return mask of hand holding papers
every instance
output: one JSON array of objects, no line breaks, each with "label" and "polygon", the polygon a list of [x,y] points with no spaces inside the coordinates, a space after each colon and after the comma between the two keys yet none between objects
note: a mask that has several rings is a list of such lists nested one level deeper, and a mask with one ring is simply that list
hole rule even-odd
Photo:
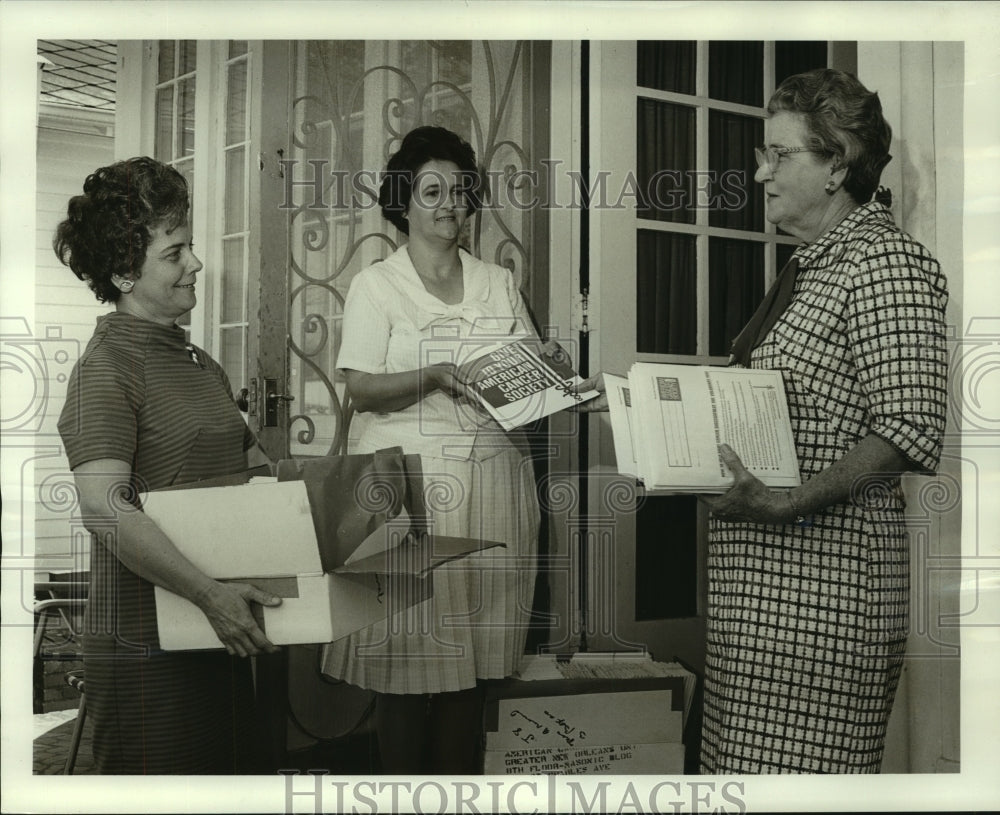
[{"label": "hand holding papers", "polygon": [[723,493],[733,485],[733,474],[720,456],[719,445],[727,444],[738,453],[746,470],[770,487],[794,487],[801,484],[781,373],[774,371],[669,364],[635,363],[627,378],[605,375],[619,473],[635,475],[651,493]]},{"label": "hand holding papers", "polygon": [[731,488],[721,496],[699,498],[717,519],[723,521],[747,521],[770,524],[785,524],[794,520],[802,525],[810,525],[797,512],[792,502],[790,491],[775,491],[770,489],[760,480],[748,472],[735,452],[727,444],[720,446],[720,454],[728,469],[734,473],[734,482]]}]

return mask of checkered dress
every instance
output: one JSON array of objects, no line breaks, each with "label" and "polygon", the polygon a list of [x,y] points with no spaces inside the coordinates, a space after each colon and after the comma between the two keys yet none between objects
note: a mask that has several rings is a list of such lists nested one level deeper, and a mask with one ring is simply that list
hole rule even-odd
[{"label": "checkered dress", "polygon": [[[709,554],[709,597],[702,766],[703,773],[879,772],[886,728],[901,669],[908,624],[908,549],[898,478],[872,476],[856,483],[850,502],[829,507],[812,518],[812,526],[712,522]],[[896,228],[885,206],[874,202],[858,208],[818,240],[795,251],[800,263],[793,299],[784,314],[752,356],[752,367],[783,370],[803,481],[828,467],[871,432],[906,454],[916,469],[932,472],[937,467],[946,411],[945,279],[926,249]]]}]

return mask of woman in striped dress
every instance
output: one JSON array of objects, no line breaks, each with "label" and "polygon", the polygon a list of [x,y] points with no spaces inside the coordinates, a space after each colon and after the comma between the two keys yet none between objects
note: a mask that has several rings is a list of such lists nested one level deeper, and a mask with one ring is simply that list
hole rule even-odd
[{"label": "woman in striped dress", "polygon": [[452,131],[426,126],[410,132],[391,159],[379,193],[383,214],[408,237],[408,243],[385,260],[362,271],[352,282],[345,304],[342,347],[336,365],[344,371],[349,393],[358,412],[352,424],[352,452],[371,452],[394,445],[421,456],[426,502],[433,532],[507,544],[435,570],[432,599],[324,649],[325,673],[377,692],[376,723],[384,773],[477,773],[475,760],[482,702],[480,681],[511,675],[523,653],[535,582],[538,511],[532,465],[521,433],[506,433],[470,401],[454,367],[463,343],[534,332],[525,304],[508,270],[482,262],[458,247],[461,229],[478,204],[473,181],[478,173],[472,148]]},{"label": "woman in striped dress", "polygon": [[723,447],[723,457],[736,479],[726,495],[706,500],[714,515],[709,548],[709,595],[702,770],[714,774],[798,772],[826,773],[879,772],[887,724],[899,678],[908,630],[908,547],[899,475],[905,471],[934,472],[939,460],[946,413],[945,280],[936,261],[925,248],[895,226],[886,204],[872,198],[889,155],[891,132],[878,99],[851,74],[825,69],[789,77],[775,92],[768,106],[767,146],[759,150],[756,180],[765,186],[768,220],[802,240],[765,303],[734,343],[734,363],[783,371],[803,484],[789,492],[771,491],[744,470],[735,452]]},{"label": "woman in striped dress", "polygon": [[[83,635],[87,703],[97,772],[104,774],[218,774],[254,771],[253,708],[250,655],[274,649],[251,615],[250,603],[278,604],[281,600],[246,584],[220,584],[195,568],[137,505],[139,492],[246,470],[253,440],[232,399],[229,383],[221,367],[202,350],[188,343],[176,320],[195,305],[196,276],[203,266],[194,254],[188,218],[188,194],[186,180],[172,168],[148,158],[135,158],[99,169],[86,179],[82,195],[73,197],[53,243],[58,257],[105,302],[113,303],[116,310],[100,317],[93,337],[73,370],[59,429],[76,482],[84,525],[92,532],[90,586]],[[197,603],[209,619],[227,651],[163,653],[158,642],[154,583]]]}]

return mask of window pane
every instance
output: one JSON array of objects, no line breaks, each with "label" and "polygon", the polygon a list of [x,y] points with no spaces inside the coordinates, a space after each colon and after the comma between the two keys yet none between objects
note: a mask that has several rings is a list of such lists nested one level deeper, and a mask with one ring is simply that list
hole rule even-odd
[{"label": "window pane", "polygon": [[714,99],[749,105],[763,106],[763,43],[759,41],[739,42],[711,41],[709,45],[709,96]]},{"label": "window pane", "polygon": [[223,265],[221,281],[221,321],[225,323],[242,322],[244,318],[244,240],[241,236],[224,240],[223,245]]},{"label": "window pane", "polygon": [[228,73],[226,123],[226,145],[244,141],[246,137],[246,99],[247,65],[244,60],[229,66]]},{"label": "window pane", "polygon": [[222,328],[220,332],[220,345],[218,359],[229,379],[233,392],[237,391],[244,386],[244,376],[243,372],[244,360],[244,342],[245,328],[241,327]]},{"label": "window pane", "polygon": [[636,512],[635,620],[647,620],[692,617],[697,615],[697,499],[692,496],[647,496]]},{"label": "window pane", "polygon": [[160,40],[158,44],[158,77],[157,82],[161,83],[174,77],[174,64],[175,42],[172,40]]},{"label": "window pane", "polygon": [[695,94],[695,41],[637,41],[637,84],[641,87],[687,94]]},{"label": "window pane", "polygon": [[827,67],[827,43],[822,40],[812,42],[776,42],[775,47],[775,88],[788,76],[816,68]]},{"label": "window pane", "polygon": [[306,44],[307,51],[306,84],[316,105],[323,110],[334,110],[341,115],[351,112],[364,110],[364,88],[359,83],[365,69],[364,42],[320,41],[311,41]]},{"label": "window pane", "polygon": [[467,41],[429,41],[430,46],[435,49],[437,56],[439,79],[461,86],[466,85],[471,82],[471,43]]},{"label": "window pane", "polygon": [[693,187],[695,156],[695,108],[640,98],[637,111],[637,179],[643,200],[637,206],[637,217],[665,221],[695,223]]},{"label": "window pane", "polygon": [[180,41],[179,61],[177,77],[191,72],[195,70],[196,62],[197,41],[193,40]]},{"label": "window pane", "polygon": [[157,90],[156,95],[156,129],[154,153],[157,160],[168,163],[173,157],[173,144],[172,140],[173,122],[173,85]]},{"label": "window pane", "polygon": [[753,148],[763,143],[763,120],[756,118],[712,110],[709,114],[709,167],[711,171],[711,205],[708,222],[713,226],[753,231],[764,231],[764,202],[761,187],[753,179],[757,167]]},{"label": "window pane", "polygon": [[178,83],[178,118],[177,123],[178,137],[177,141],[178,149],[178,157],[193,155],[194,151],[195,83],[195,78],[191,77]]},{"label": "window pane", "polygon": [[[295,145],[308,151],[309,157],[324,158],[331,162],[331,167],[342,170],[360,169],[364,167],[362,142],[346,138],[344,132],[363,109],[365,97],[365,86],[361,79],[365,69],[364,42],[311,41],[304,44],[306,56],[304,91],[295,105],[303,121],[309,123],[308,131],[294,133]],[[320,149],[316,143],[317,138],[339,142],[332,147],[338,152]]]},{"label": "window pane", "polygon": [[403,71],[413,82],[418,87],[424,87],[428,82],[432,73],[431,64],[431,56],[424,41],[402,41],[401,46],[401,66]]},{"label": "window pane", "polygon": [[717,356],[727,355],[730,351],[732,342],[757,308],[764,295],[764,243],[720,238],[709,238],[709,354]]},{"label": "window pane", "polygon": [[696,274],[696,245],[694,236],[648,230],[637,230],[637,330],[636,347],[639,352],[674,354],[695,354],[697,337]]},{"label": "window pane", "polygon": [[224,230],[226,234],[242,231],[245,227],[245,148],[239,147],[226,151],[225,202],[225,217]]},{"label": "window pane", "polygon": [[403,41],[400,45],[402,69],[410,81],[402,82],[399,96],[405,102],[398,114],[406,121],[414,116],[413,100],[415,90],[423,100],[419,113],[420,123],[446,127],[472,142],[471,112],[467,100],[449,86],[453,85],[466,92],[471,82],[471,41]]},{"label": "window pane", "polygon": [[175,162],[173,166],[185,179],[187,183],[189,199],[193,192],[194,162],[192,158],[186,158]]},{"label": "window pane", "polygon": [[423,104],[422,119],[424,123],[448,128],[470,143],[474,143],[470,111],[466,98],[448,86],[454,85],[461,89],[467,89],[471,80],[471,43],[467,41],[429,41],[433,74],[427,79],[431,84]]},{"label": "window pane", "polygon": [[229,52],[228,57],[233,58],[247,53],[248,49],[247,41],[234,40],[229,42]]}]

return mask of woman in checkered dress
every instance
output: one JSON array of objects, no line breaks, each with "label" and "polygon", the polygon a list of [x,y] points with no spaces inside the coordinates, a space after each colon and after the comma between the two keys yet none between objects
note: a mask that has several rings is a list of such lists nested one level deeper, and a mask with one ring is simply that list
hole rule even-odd
[{"label": "woman in checkered dress", "polygon": [[523,655],[534,588],[539,515],[532,464],[521,432],[506,433],[480,409],[458,377],[454,363],[465,346],[516,334],[535,335],[526,307],[509,270],[479,260],[458,247],[463,225],[476,207],[476,163],[472,148],[455,134],[441,127],[422,127],[410,132],[391,158],[379,192],[383,213],[409,240],[384,260],[364,270],[352,281],[345,305],[342,345],[337,360],[358,413],[352,421],[351,452],[365,453],[396,445],[421,456],[425,500],[433,532],[506,544],[440,567],[433,574],[433,598],[324,648],[323,672],[377,693],[376,724],[384,773],[474,773],[482,702],[481,680],[510,676]]},{"label": "woman in checkered dress", "polygon": [[715,774],[799,772],[822,773],[879,772],[886,727],[900,675],[908,624],[908,547],[899,475],[905,471],[934,472],[939,460],[946,411],[945,278],[928,250],[897,228],[885,203],[871,200],[889,155],[891,133],[877,97],[851,75],[825,68],[785,79],[768,104],[767,147],[758,151],[757,181],[764,185],[768,220],[804,241],[783,273],[791,299],[764,306],[734,344],[734,363],[783,371],[803,483],[792,491],[769,490],[743,469],[736,452],[723,447],[723,458],[735,475],[734,486],[721,497],[705,499],[713,513],[709,553],[709,596],[702,771]]}]

